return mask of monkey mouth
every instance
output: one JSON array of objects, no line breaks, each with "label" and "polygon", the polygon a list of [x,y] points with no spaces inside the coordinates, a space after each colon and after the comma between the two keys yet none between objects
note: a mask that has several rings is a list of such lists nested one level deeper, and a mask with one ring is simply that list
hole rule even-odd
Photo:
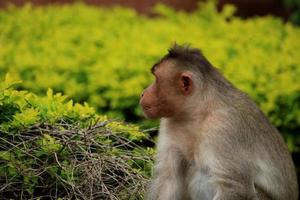
[{"label": "monkey mouth", "polygon": [[143,111],[147,111],[151,109],[151,106],[148,105],[142,102],[140,102],[140,105]]},{"label": "monkey mouth", "polygon": [[147,106],[149,107],[143,107],[143,112],[146,117],[148,117],[151,112],[151,107]]},{"label": "monkey mouth", "polygon": [[152,108],[149,106],[142,106],[143,108],[143,110],[148,111]]},{"label": "monkey mouth", "polygon": [[154,117],[153,108],[150,106],[144,106],[142,107],[144,116],[145,117],[149,119],[155,118]]}]

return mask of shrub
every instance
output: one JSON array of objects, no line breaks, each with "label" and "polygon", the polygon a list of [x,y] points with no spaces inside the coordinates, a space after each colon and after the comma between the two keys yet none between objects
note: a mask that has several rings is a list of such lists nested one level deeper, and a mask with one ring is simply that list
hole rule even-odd
[{"label": "shrub", "polygon": [[296,0],[283,0],[283,2],[284,6],[290,10],[291,14],[289,18],[290,21],[299,26],[300,24],[300,1]]},{"label": "shrub", "polygon": [[29,199],[33,198],[66,199],[142,199],[152,163],[151,157],[152,149],[145,150],[136,143],[145,138],[145,134],[139,131],[138,127],[107,119],[107,117],[96,115],[93,109],[87,105],[75,104],[71,101],[66,101],[66,97],[60,94],[55,94],[49,89],[46,96],[41,97],[25,91],[18,91],[11,87],[17,82],[12,76],[7,75],[5,81],[0,84],[0,183],[0,199]]},{"label": "shrub", "polygon": [[199,10],[193,13],[177,12],[160,4],[155,8],[160,17],[150,18],[138,15],[133,10],[121,8],[104,9],[78,4],[62,6],[32,7],[28,5],[21,8],[11,8],[0,11],[0,74],[10,73],[20,77],[25,81],[18,88],[23,89],[29,89],[37,94],[45,93],[49,87],[56,92],[60,92],[72,98],[76,102],[87,102],[99,111],[108,115],[133,121],[141,120],[141,113],[138,107],[138,101],[141,91],[152,80],[149,70],[151,65],[160,57],[166,53],[166,49],[175,41],[179,43],[190,43],[195,47],[199,47],[213,64],[218,67],[233,84],[250,95],[286,137],[290,150],[297,151],[299,143],[298,133],[300,124],[300,111],[299,107],[300,97],[300,36],[300,29],[289,23],[284,23],[279,19],[271,16],[255,18],[244,20],[233,16],[234,8],[228,5],[221,13],[217,12],[214,3],[208,3],[200,6]]}]

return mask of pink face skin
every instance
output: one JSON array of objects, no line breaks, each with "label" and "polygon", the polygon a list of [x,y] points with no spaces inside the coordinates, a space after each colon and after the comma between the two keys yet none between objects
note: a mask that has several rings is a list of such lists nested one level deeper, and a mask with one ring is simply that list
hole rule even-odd
[{"label": "pink face skin", "polygon": [[153,83],[149,86],[149,87],[145,89],[142,95],[140,102],[140,104],[143,110],[144,114],[146,118],[154,119],[162,117],[160,113],[159,99],[158,94],[157,84]]}]

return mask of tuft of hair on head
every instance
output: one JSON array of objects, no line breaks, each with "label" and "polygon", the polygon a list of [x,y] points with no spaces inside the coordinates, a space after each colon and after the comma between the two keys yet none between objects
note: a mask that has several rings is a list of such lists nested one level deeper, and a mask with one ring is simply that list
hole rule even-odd
[{"label": "tuft of hair on head", "polygon": [[173,43],[175,44],[168,50],[168,54],[167,56],[171,58],[182,57],[199,56],[203,56],[200,50],[196,48],[191,48],[191,45],[189,44],[178,45],[177,43]]},{"label": "tuft of hair on head", "polygon": [[202,53],[200,49],[196,48],[191,48],[191,45],[189,44],[178,45],[177,43],[173,43],[175,44],[168,50],[168,54],[164,56],[163,60],[171,59],[178,63],[182,68],[186,68],[193,69],[199,71],[204,75],[209,72],[213,68],[212,66]]}]

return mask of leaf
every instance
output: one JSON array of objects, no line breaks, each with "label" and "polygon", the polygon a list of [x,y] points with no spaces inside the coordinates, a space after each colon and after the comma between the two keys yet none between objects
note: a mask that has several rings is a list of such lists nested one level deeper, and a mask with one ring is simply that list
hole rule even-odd
[{"label": "leaf", "polygon": [[18,76],[10,74],[11,73],[6,73],[4,82],[2,83],[0,83],[0,89],[2,90],[7,89],[13,86],[22,82],[18,77]]},{"label": "leaf", "polygon": [[48,88],[47,92],[47,96],[50,100],[51,99],[53,98],[53,90],[50,88]]},{"label": "leaf", "polygon": [[14,160],[14,156],[11,152],[7,151],[0,151],[0,159],[7,160],[5,161],[10,161]]},{"label": "leaf", "polygon": [[59,141],[59,140],[56,139],[48,134],[43,134],[43,138],[39,141],[39,145],[40,145],[42,150],[47,153],[51,153],[58,152],[62,147],[62,146]]},{"label": "leaf", "polygon": [[14,115],[14,119],[12,123],[12,125],[17,127],[22,125],[23,126],[27,126],[32,125],[38,121],[39,119],[39,111],[37,109],[31,108],[27,108],[29,109],[24,110],[20,113],[18,113]]}]

